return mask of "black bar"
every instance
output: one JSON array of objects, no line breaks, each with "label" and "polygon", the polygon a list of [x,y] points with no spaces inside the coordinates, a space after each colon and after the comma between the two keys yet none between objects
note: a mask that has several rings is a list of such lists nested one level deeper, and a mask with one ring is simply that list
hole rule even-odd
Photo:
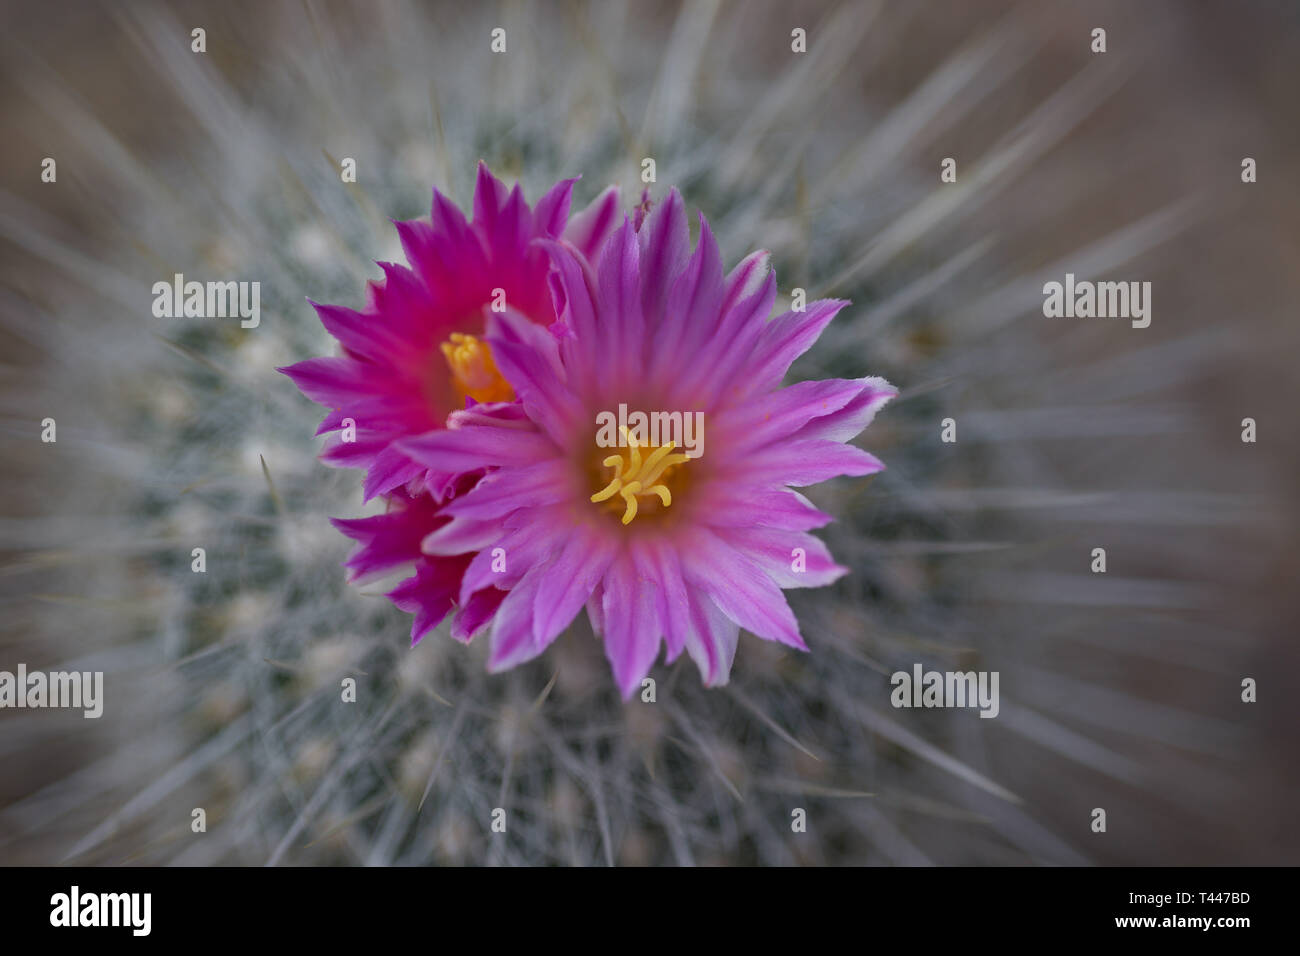
[{"label": "black bar", "polygon": [[[1278,933],[1288,925],[1282,911],[1295,875],[1287,869],[1027,869],[731,869],[532,872],[518,869],[167,869],[17,868],[1,871],[0,915],[7,943],[48,939],[196,941],[208,946],[230,944],[375,942],[377,931],[428,946],[479,936],[495,949],[515,931],[524,942],[637,939],[668,941],[680,933],[743,937],[788,931],[830,941],[847,932],[855,939],[914,939],[925,942],[995,940],[1131,938],[1141,943],[1202,938],[1228,943],[1256,930]],[[54,926],[68,913],[75,885],[82,915],[119,912],[118,926]],[[149,894],[147,934],[142,895],[129,910],[121,896],[105,901],[97,894]]]}]

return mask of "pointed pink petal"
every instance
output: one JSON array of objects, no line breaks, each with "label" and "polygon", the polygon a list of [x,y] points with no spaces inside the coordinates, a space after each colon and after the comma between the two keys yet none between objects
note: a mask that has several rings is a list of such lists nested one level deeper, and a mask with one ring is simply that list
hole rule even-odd
[{"label": "pointed pink petal", "polygon": [[406,344],[376,316],[364,314],[344,307],[318,304],[309,300],[326,330],[351,352],[370,359],[389,360],[392,356],[401,352]]},{"label": "pointed pink petal", "polygon": [[728,682],[739,639],[739,625],[729,619],[701,589],[687,587],[688,610],[691,626],[686,641],[686,651],[696,665],[707,688],[724,685]]},{"label": "pointed pink petal", "polygon": [[692,530],[690,545],[684,552],[686,558],[685,571],[688,583],[705,591],[729,619],[760,637],[807,650],[798,630],[798,625],[780,589],[755,563],[727,546],[714,534],[702,528]]},{"label": "pointed pink petal", "polygon": [[[825,544],[819,539],[806,533],[762,527],[714,528],[720,538],[754,562],[781,588],[823,587],[832,583],[848,573],[848,568],[836,564]],[[796,559],[801,560],[804,570],[795,571]]]},{"label": "pointed pink petal", "polygon": [[751,359],[747,364],[747,373],[754,390],[772,387],[780,383],[793,361],[811,347],[826,326],[842,308],[849,304],[846,300],[819,300],[808,304],[804,312],[788,312],[771,320],[764,329]]},{"label": "pointed pink petal", "polygon": [[[529,569],[549,559],[555,548],[554,534],[546,521],[539,520],[515,529],[497,527],[497,536],[482,544],[463,575],[458,599],[461,604],[467,603],[474,592],[495,586],[505,590],[514,586]],[[499,571],[498,557],[504,565]]]},{"label": "pointed pink petal", "polygon": [[632,552],[641,577],[658,582],[655,595],[657,615],[662,626],[667,651],[666,662],[671,663],[685,648],[691,633],[690,604],[678,557],[674,549],[668,544],[655,541],[646,541]]},{"label": "pointed pink petal", "polygon": [[682,386],[689,389],[704,388],[714,399],[724,395],[734,401],[753,390],[752,373],[753,353],[767,326],[767,319],[776,296],[777,288],[775,273],[768,271],[760,283],[758,290],[726,311],[706,347],[698,349],[688,361],[681,374]]},{"label": "pointed pink petal", "polygon": [[564,232],[567,224],[573,188],[579,177],[558,181],[537,203],[534,213],[535,231],[558,239]]},{"label": "pointed pink petal", "polygon": [[567,386],[560,362],[558,344],[550,331],[515,314],[490,315],[487,336],[497,368],[515,390],[529,418],[558,443],[567,442],[581,414],[581,408]]},{"label": "pointed pink petal", "polygon": [[874,418],[877,411],[896,396],[899,391],[882,378],[870,377],[858,380],[863,386],[862,391],[842,408],[830,414],[813,419],[792,437],[800,439],[825,439],[837,441],[848,441],[860,433]]},{"label": "pointed pink petal", "polygon": [[395,442],[396,449],[428,467],[442,471],[465,471],[505,465],[528,465],[556,456],[556,448],[550,440],[538,432],[501,427],[468,425],[460,428],[431,431],[418,437]]},{"label": "pointed pink petal", "polygon": [[597,268],[597,303],[601,337],[601,354],[613,359],[602,364],[613,377],[622,378],[629,371],[618,367],[623,359],[638,367],[643,363],[643,339],[645,327],[641,308],[640,293],[639,246],[637,235],[630,221],[625,216],[623,222],[605,244]]},{"label": "pointed pink petal", "polygon": [[533,607],[539,585],[550,568],[550,561],[532,568],[506,596],[496,614],[490,641],[489,671],[495,673],[511,668],[535,657],[545,649],[534,641]]},{"label": "pointed pink petal", "polygon": [[778,491],[765,490],[745,493],[744,508],[737,508],[731,491],[727,488],[703,490],[708,497],[701,503],[701,510],[707,513],[709,527],[732,527],[757,526],[796,531],[804,531],[825,526],[833,520],[833,516],[819,510],[800,493],[786,490]]},{"label": "pointed pink petal", "polygon": [[548,254],[557,271],[555,279],[562,296],[557,296],[555,307],[557,313],[579,338],[585,338],[596,334],[595,279],[590,273],[589,267],[572,246],[562,241],[540,239],[535,240]]},{"label": "pointed pink petal", "polygon": [[623,554],[612,562],[604,577],[603,613],[605,628],[603,637],[606,655],[611,664],[616,683],[624,699],[629,698],[648,674],[658,654],[661,632],[655,606],[655,582],[641,578],[629,556]]},{"label": "pointed pink petal", "polygon": [[431,530],[421,539],[420,546],[422,553],[431,556],[450,556],[478,552],[492,544],[500,535],[499,523],[492,521],[460,517],[450,520],[435,530]]},{"label": "pointed pink petal", "polygon": [[402,611],[415,615],[411,630],[412,646],[418,643],[423,636],[439,625],[453,607],[453,596],[459,580],[459,571],[465,566],[463,561],[441,559],[437,561],[424,561],[418,566],[416,575],[405,580],[386,595]]},{"label": "pointed pink petal", "polygon": [[472,595],[468,602],[455,614],[450,630],[450,637],[467,644],[490,624],[494,615],[508,592],[495,588],[487,588]]},{"label": "pointed pink petal", "polygon": [[468,494],[450,503],[442,511],[451,516],[482,520],[500,518],[521,507],[536,507],[566,500],[572,496],[570,477],[571,465],[562,459],[552,459],[520,467],[506,469],[486,475]]},{"label": "pointed pink petal", "polygon": [[476,226],[482,226],[490,230],[494,227],[500,210],[507,200],[509,192],[505,184],[494,176],[481,159],[478,164],[473,202],[473,221]]},{"label": "pointed pink petal", "polygon": [[618,223],[619,195],[618,186],[609,186],[585,209],[572,217],[564,231],[563,238],[573,245],[589,261],[597,258],[603,244]]},{"label": "pointed pink petal", "polygon": [[359,395],[363,396],[383,388],[385,374],[378,367],[362,363],[350,358],[338,357],[319,357],[305,360],[277,370],[289,376],[303,393],[313,401],[332,407],[343,405]]},{"label": "pointed pink petal", "polygon": [[599,536],[588,533],[585,528],[579,527],[574,532],[557,558],[547,579],[540,585],[534,605],[534,639],[540,647],[547,647],[569,624],[588,600],[594,588],[605,573],[614,555],[614,547]]},{"label": "pointed pink petal", "polygon": [[775,442],[787,440],[811,421],[837,412],[863,392],[865,386],[862,380],[831,379],[799,382],[787,387],[756,396],[746,403],[731,408],[716,416],[715,433],[719,431],[739,436],[727,449],[729,454],[738,454]]},{"label": "pointed pink petal", "polygon": [[655,328],[660,322],[672,283],[684,267],[689,251],[689,233],[684,204],[680,193],[674,188],[663,203],[653,209],[638,236],[642,244],[640,264],[642,290],[642,312],[648,327]]},{"label": "pointed pink petal", "polygon": [[856,447],[826,440],[796,440],[769,446],[751,453],[747,459],[743,477],[738,480],[738,485],[756,487],[777,485],[808,486],[839,476],[861,477],[884,470],[884,464],[872,455]]},{"label": "pointed pink petal", "polygon": [[417,477],[425,470],[423,466],[396,450],[390,444],[377,454],[370,466],[363,483],[363,501],[367,502],[379,495],[384,494],[404,485]]},{"label": "pointed pink petal", "polygon": [[701,214],[700,219],[700,234],[695,251],[684,269],[673,284],[660,328],[653,333],[656,341],[673,342],[673,348],[661,350],[656,365],[655,376],[658,381],[670,381],[674,364],[680,376],[684,357],[690,357],[692,367],[708,366],[711,351],[702,348],[719,330],[723,315],[720,309],[724,294],[721,255],[707,222]]},{"label": "pointed pink petal", "polygon": [[740,302],[756,293],[761,288],[770,270],[770,254],[765,250],[758,250],[748,255],[726,276],[724,299],[720,309],[725,313]]}]

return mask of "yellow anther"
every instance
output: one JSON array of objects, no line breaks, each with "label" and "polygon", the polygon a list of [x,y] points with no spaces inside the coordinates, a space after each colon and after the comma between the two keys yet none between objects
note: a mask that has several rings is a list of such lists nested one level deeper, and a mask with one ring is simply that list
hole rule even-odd
[{"label": "yellow anther", "polygon": [[[590,500],[593,502],[600,502],[610,498],[619,491],[620,485],[620,479],[616,477],[601,491],[592,495]],[[609,464],[607,460],[606,464]]]},{"label": "yellow anther", "polygon": [[511,401],[514,397],[513,389],[500,373],[495,365],[488,345],[471,334],[452,333],[448,342],[443,343],[440,347],[450,369],[453,387],[463,396],[468,396],[481,403]]},{"label": "yellow anther", "polygon": [[671,442],[654,450],[642,460],[640,446],[624,427],[621,431],[628,446],[628,458],[626,462],[621,454],[610,455],[603,460],[602,464],[613,469],[613,475],[608,485],[589,499],[593,502],[602,502],[619,495],[625,503],[625,510],[621,520],[625,526],[636,518],[638,511],[638,495],[656,495],[664,507],[671,506],[672,498],[669,488],[659,480],[668,470],[689,460],[686,454],[671,454],[676,444]]}]

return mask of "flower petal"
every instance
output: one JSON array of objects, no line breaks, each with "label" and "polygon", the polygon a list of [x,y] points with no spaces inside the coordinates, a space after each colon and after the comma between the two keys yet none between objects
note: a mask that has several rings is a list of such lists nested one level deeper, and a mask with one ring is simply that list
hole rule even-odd
[{"label": "flower petal", "polygon": [[466,562],[462,559],[439,559],[435,561],[423,561],[417,567],[416,575],[404,581],[386,595],[402,611],[415,615],[411,630],[412,646],[418,643],[423,636],[440,624],[452,608],[456,585]]},{"label": "flower petal", "polygon": [[496,365],[522,402],[525,413],[556,442],[563,442],[570,435],[581,413],[577,400],[568,389],[560,363],[558,345],[550,332],[512,312],[490,316],[487,336]]},{"label": "flower petal", "polygon": [[818,439],[790,441],[758,450],[747,457],[743,478],[737,479],[739,483],[752,486],[775,485],[808,486],[839,476],[863,476],[882,471],[885,466],[874,456],[856,447],[832,441]]},{"label": "flower petal", "polygon": [[567,223],[573,188],[580,176],[559,181],[540,198],[534,210],[535,231],[558,239],[564,231]]},{"label": "flower petal", "polygon": [[829,379],[800,382],[753,398],[720,414],[714,429],[739,436],[726,450],[729,455],[739,455],[757,447],[788,439],[812,420],[834,413],[856,398],[865,388],[862,380]]},{"label": "flower petal", "polygon": [[587,601],[596,585],[605,573],[615,553],[613,545],[607,540],[578,528],[558,556],[547,579],[539,587],[534,607],[534,640],[543,647],[548,646],[570,623]]},{"label": "flower petal", "polygon": [[692,626],[690,602],[678,557],[674,549],[665,542],[647,540],[632,552],[641,576],[657,582],[655,595],[657,612],[666,645],[666,662],[671,663],[685,648],[690,638]]},{"label": "flower petal", "polygon": [[683,366],[689,366],[698,371],[708,368],[710,355],[706,352],[701,354],[702,348],[717,329],[721,315],[720,307],[724,294],[721,255],[707,222],[701,214],[700,232],[695,251],[684,269],[674,282],[668,297],[667,306],[660,326],[653,331],[657,342],[672,343],[672,347],[656,349],[652,374],[655,381],[662,384],[671,381],[674,376],[688,379]]},{"label": "flower petal", "polygon": [[734,527],[716,530],[717,535],[728,544],[751,559],[780,588],[822,587],[830,584],[847,574],[849,569],[835,563],[824,542],[809,534],[778,529],[755,527]]},{"label": "flower petal", "polygon": [[363,501],[367,502],[379,495],[387,493],[413,480],[425,470],[425,466],[411,459],[388,444],[374,457],[363,483]]},{"label": "flower petal", "polygon": [[711,532],[698,528],[693,530],[689,547],[682,549],[686,559],[684,567],[687,583],[706,592],[729,619],[762,638],[772,640],[803,650],[808,650],[799,633],[798,625],[780,589],[753,561],[728,546]]},{"label": "flower petal", "polygon": [[473,203],[473,221],[476,226],[482,226],[490,230],[495,226],[497,218],[509,195],[509,191],[503,182],[493,175],[484,161],[480,160],[477,166],[476,182]]},{"label": "flower petal", "polygon": [[601,343],[601,352],[614,360],[601,363],[601,368],[614,380],[624,379],[632,371],[640,368],[643,361],[642,346],[645,329],[640,300],[640,282],[639,245],[636,232],[627,216],[605,245],[597,266],[597,305],[601,336],[606,340]]},{"label": "flower petal", "polygon": [[654,207],[639,234],[642,247],[640,255],[641,277],[642,313],[648,326],[654,328],[659,325],[672,284],[680,273],[689,253],[689,233],[684,204],[680,193],[674,187],[663,202]]},{"label": "flower petal", "polygon": [[617,186],[610,186],[603,191],[587,208],[571,217],[562,236],[587,259],[595,260],[603,244],[617,224],[617,215],[619,207],[619,191]]},{"label": "flower petal", "polygon": [[707,523],[710,527],[741,527],[756,526],[781,530],[804,531],[825,526],[833,520],[832,516],[818,509],[802,494],[789,490],[756,490],[745,492],[743,509],[736,507],[731,488],[708,489],[703,492],[707,496],[700,509],[708,514]]},{"label": "flower petal", "polygon": [[429,468],[441,471],[464,471],[507,465],[521,466],[536,463],[555,456],[555,445],[539,432],[487,425],[468,425],[459,428],[431,431],[415,438],[400,440],[394,444],[397,450]]},{"label": "flower petal", "polygon": [[517,528],[503,527],[497,522],[495,537],[490,536],[479,545],[478,551],[469,564],[462,578],[458,602],[465,604],[476,591],[495,586],[507,590],[515,585],[529,569],[547,560],[555,550],[554,526],[544,520],[532,520]]},{"label": "flower petal", "polygon": [[839,311],[849,304],[846,300],[820,300],[808,304],[804,312],[788,312],[771,320],[764,329],[754,351],[754,356],[747,365],[747,377],[751,383],[751,391],[769,388],[779,384],[793,362],[809,348]]},{"label": "flower petal", "polygon": [[741,301],[753,295],[761,289],[768,276],[770,269],[770,253],[765,250],[757,250],[744,258],[726,277],[724,299],[719,310],[724,314]]},{"label": "flower petal", "polygon": [[533,507],[555,503],[570,497],[569,468],[563,460],[552,459],[525,466],[491,473],[482,478],[468,494],[453,501],[443,509],[445,514],[479,520],[499,518],[521,507]]},{"label": "flower petal", "polygon": [[616,683],[624,699],[630,698],[650,669],[658,653],[660,629],[655,606],[655,583],[639,576],[631,558],[625,554],[614,559],[603,579],[603,615],[605,627],[603,637],[606,655],[611,664]]},{"label": "flower petal", "polygon": [[370,359],[388,360],[402,352],[404,345],[402,338],[394,333],[378,316],[365,314],[345,307],[319,304],[308,299],[325,329],[346,348],[351,352]]},{"label": "flower petal", "polygon": [[896,396],[899,391],[882,378],[870,377],[858,380],[864,386],[858,395],[840,409],[827,415],[814,418],[793,437],[801,439],[825,439],[837,441],[848,441],[860,433],[874,418],[876,412]]},{"label": "flower petal", "polygon": [[536,643],[532,624],[534,603],[539,586],[553,563],[549,561],[530,569],[503,600],[495,616],[490,642],[488,669],[494,673],[510,668],[538,656],[545,648]]},{"label": "flower petal", "polygon": [[305,360],[276,370],[290,377],[302,392],[314,402],[332,407],[343,405],[360,395],[364,396],[382,388],[384,381],[384,374],[381,368],[345,357],[319,357]]},{"label": "flower petal", "polygon": [[454,639],[467,644],[489,625],[508,592],[491,586],[472,595],[467,603],[460,608],[453,619],[449,635]]},{"label": "flower petal", "polygon": [[691,625],[686,641],[686,651],[696,665],[706,687],[722,686],[728,682],[739,639],[739,625],[729,619],[703,591],[697,588],[688,588],[688,609]]}]

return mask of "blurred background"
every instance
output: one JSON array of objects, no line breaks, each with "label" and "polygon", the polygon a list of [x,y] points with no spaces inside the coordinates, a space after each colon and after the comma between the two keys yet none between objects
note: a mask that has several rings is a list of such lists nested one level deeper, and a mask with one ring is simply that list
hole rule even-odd
[{"label": "blurred background", "polygon": [[[1298,571],[1298,341],[1300,8],[1289,2],[623,2],[605,3],[5,3],[0,6],[0,608],[0,668],[104,670],[106,713],[0,710],[0,864],[1295,864]],[[410,650],[409,621],[372,588],[344,585],[349,544],[326,519],[364,514],[359,475],[317,463],[319,411],[273,368],[334,348],[304,299],[359,306],[375,260],[402,258],[390,219],[425,215],[434,185],[467,207],[478,158],[536,198],[553,180],[582,173],[576,204],[615,182],[635,202],[643,156],[709,218],[730,264],[755,247],[771,249],[781,288],[854,300],[792,373],[796,377],[884,375],[903,392],[859,439],[889,470],[812,489],[809,496],[839,519],[822,534],[851,573],[830,589],[788,592],[812,652],[805,656],[743,636],[729,687],[705,691],[689,662],[656,666],[657,703],[621,703],[585,621],[536,661],[498,677],[485,674],[486,642],[465,649],[440,630]],[[889,674],[923,667],[1000,672],[1001,713],[891,708]],[[174,275],[261,283],[261,324],[153,317],[151,286]],[[1043,317],[1041,285],[1065,276],[1152,282],[1152,323]],[[508,809],[508,835],[490,834],[492,808]],[[356,704],[339,701],[345,676],[359,682]],[[340,182],[341,158],[356,159],[357,183]],[[506,29],[507,52],[489,52],[492,28]],[[940,183],[942,159],[956,159],[957,183]],[[807,30],[807,54],[791,52],[792,29]],[[1242,158],[1257,160],[1258,182],[1242,183]],[[1090,572],[1095,547],[1107,549],[1107,573]],[[57,182],[41,182],[42,158],[57,160]],[[1257,420],[1258,442],[1241,442],[1244,417]],[[190,571],[194,547],[206,549],[207,573]],[[44,418],[57,420],[57,443],[40,441]],[[1258,702],[1240,700],[1245,677],[1258,681]],[[807,810],[807,833],[791,832],[793,809]],[[1106,809],[1107,832],[1092,832],[1092,809]],[[193,28],[206,30],[206,53],[191,52]]]}]

